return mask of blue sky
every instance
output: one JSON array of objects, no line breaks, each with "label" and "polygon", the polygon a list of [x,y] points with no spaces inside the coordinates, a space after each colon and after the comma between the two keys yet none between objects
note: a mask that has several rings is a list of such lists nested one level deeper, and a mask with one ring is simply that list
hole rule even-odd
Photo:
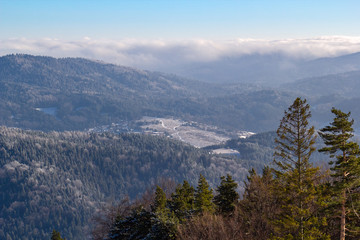
[{"label": "blue sky", "polygon": [[228,0],[123,0],[31,0],[0,0],[0,39],[19,38],[37,39],[44,38],[56,38],[66,40],[76,40],[88,37],[95,39],[161,39],[172,40],[197,39],[220,40],[240,38],[280,39],[285,38],[304,38],[334,35],[360,36],[360,1],[352,0],[246,0],[242,1]]},{"label": "blue sky", "polygon": [[194,63],[205,63],[229,59],[247,54],[265,54],[280,53],[291,57],[312,59],[320,57],[328,57],[360,52],[360,0],[354,0],[200,0],[53,0],[0,0],[0,56],[8,54],[21,53],[59,57],[81,57],[146,69],[176,72],[184,66],[188,66]]}]

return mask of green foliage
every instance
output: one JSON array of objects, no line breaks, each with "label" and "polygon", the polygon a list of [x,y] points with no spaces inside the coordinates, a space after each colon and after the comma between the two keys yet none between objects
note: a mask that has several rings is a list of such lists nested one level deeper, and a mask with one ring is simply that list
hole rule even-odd
[{"label": "green foliage", "polygon": [[275,171],[276,179],[276,183],[275,192],[282,204],[282,210],[275,221],[276,225],[275,232],[276,239],[328,239],[328,236],[319,230],[322,226],[323,221],[317,217],[316,212],[321,204],[319,201],[320,195],[315,185],[315,181],[319,173],[319,169],[312,166],[309,160],[311,155],[315,150],[314,146],[315,142],[315,132],[314,127],[308,127],[308,120],[311,116],[310,107],[305,100],[297,98],[284,114],[284,116],[277,131],[278,136],[275,140],[276,146],[274,155],[277,168]]},{"label": "green foliage", "polygon": [[239,207],[242,218],[242,225],[245,230],[246,235],[251,239],[268,239],[274,232],[274,221],[281,210],[278,200],[278,196],[274,193],[275,186],[273,174],[273,170],[266,166],[263,170],[262,175],[258,175],[255,170],[251,170],[247,180],[245,183],[245,189],[242,200],[240,202]]},{"label": "green foliage", "polygon": [[[179,235],[179,229],[185,229],[180,226],[185,226],[193,220],[200,219],[204,216],[209,217],[215,213],[214,206],[211,201],[212,199],[212,193],[206,180],[202,175],[200,175],[198,187],[195,193],[193,186],[192,188],[186,180],[182,185],[180,183],[172,194],[172,198],[166,205],[166,197],[164,191],[157,185],[154,198],[152,205],[151,211],[146,211],[144,208],[134,205],[132,213],[125,216],[121,215],[115,220],[108,236],[109,239],[178,239]],[[237,185],[229,174],[225,181],[225,177],[222,178],[223,186],[231,185],[231,192]],[[196,197],[200,197],[202,201],[198,211],[194,214]],[[228,214],[229,219],[225,221],[222,217],[211,217],[208,219],[217,219],[222,221],[220,225],[227,223],[233,222]],[[230,226],[226,231],[237,231]],[[234,202],[229,202],[230,206],[225,209],[231,208]],[[234,197],[232,193],[230,196]]]},{"label": "green foliage", "polygon": [[[277,133],[275,155],[276,169],[264,168],[261,176],[252,170],[245,185],[242,201],[238,201],[237,182],[245,179],[244,166],[262,166],[244,159],[211,155],[206,151],[169,139],[135,134],[93,134],[81,132],[38,132],[0,127],[0,207],[1,239],[48,239],[53,228],[59,229],[67,239],[88,239],[89,228],[88,223],[93,213],[108,199],[127,199],[124,209],[113,214],[109,214],[111,221],[107,221],[106,235],[99,234],[100,239],[165,239],[188,238],[228,239],[329,239],[328,235],[334,237],[341,222],[335,218],[346,219],[347,239],[359,239],[360,180],[359,146],[351,140],[353,135],[352,122],[348,119],[350,115],[335,109],[331,110],[336,116],[330,126],[323,128],[320,134],[327,146],[320,150],[337,159],[332,164],[332,178],[324,184],[319,169],[312,166],[310,159],[315,148],[314,127],[308,127],[309,107],[304,100],[297,98],[285,114]],[[160,177],[168,177],[177,182],[189,179],[178,185],[172,195],[158,186],[148,199],[149,205],[141,205],[124,197],[128,195],[133,199],[150,186],[155,185]],[[268,148],[258,155],[255,149],[273,146],[266,141],[274,135],[269,133],[244,140],[235,140],[227,142],[241,149],[248,149],[247,156],[256,156],[260,159],[262,153],[268,157]],[[217,188],[218,194],[214,198],[212,188],[220,177],[221,181]],[[190,185],[195,183],[200,173],[196,190]],[[62,238],[55,229],[52,236]]]},{"label": "green foliage", "polygon": [[154,207],[153,207],[155,212],[161,212],[165,211],[167,201],[165,193],[161,187],[157,186],[156,188],[155,195]]},{"label": "green foliage", "polygon": [[327,146],[319,150],[320,152],[329,153],[331,158],[336,158],[336,162],[330,162],[332,171],[331,175],[333,179],[331,186],[331,193],[332,199],[331,206],[333,210],[333,215],[340,217],[340,239],[345,239],[346,234],[350,235],[346,239],[358,239],[360,236],[360,217],[358,213],[360,210],[360,191],[360,164],[359,153],[360,155],[359,145],[351,140],[354,131],[352,127],[354,120],[349,120],[350,112],[346,113],[334,108],[331,111],[335,116],[332,123],[328,126],[324,127],[319,133]]},{"label": "green foliage", "polygon": [[231,214],[235,209],[235,205],[236,205],[239,198],[239,194],[236,191],[238,184],[233,180],[231,175],[228,174],[226,178],[222,175],[221,180],[220,186],[217,187],[217,191],[218,193],[219,194],[214,197],[214,202],[217,206],[218,210],[221,214],[226,215]]},{"label": "green foliage", "polygon": [[119,215],[113,224],[108,236],[109,239],[165,239],[175,239],[177,230],[177,226],[179,222],[174,213],[169,210],[165,193],[159,186],[156,186],[154,201],[151,204],[151,211],[145,209],[141,204],[132,206],[132,213],[129,215]]},{"label": "green foliage", "polygon": [[63,238],[61,238],[61,236],[59,232],[55,230],[53,230],[51,238],[51,240],[63,240]]},{"label": "green foliage", "polygon": [[212,213],[215,211],[215,207],[213,201],[212,203],[213,197],[213,192],[205,178],[201,173],[200,175],[197,187],[195,193],[194,203],[195,211],[199,213],[207,212]]},{"label": "green foliage", "polygon": [[312,125],[309,129],[308,124],[308,120],[311,116],[310,107],[306,102],[307,101],[297,98],[284,114],[284,116],[280,122],[280,126],[277,130],[277,137],[275,140],[276,146],[274,155],[276,164],[280,171],[284,172],[289,171],[294,171],[296,168],[300,174],[310,167],[309,159],[311,155],[315,150],[314,146],[315,142],[315,129]]},{"label": "green foliage", "polygon": [[[6,239],[7,235],[14,239],[21,239],[24,235],[29,239],[43,239],[50,238],[51,231],[55,228],[67,239],[84,239],[90,232],[89,222],[94,214],[105,202],[114,201],[128,196],[133,200],[151,185],[158,183],[158,179],[169,177],[176,182],[182,182],[184,178],[188,179],[189,183],[196,184],[199,174],[203,172],[211,184],[215,185],[219,178],[227,173],[231,173],[237,181],[242,181],[246,176],[242,161],[233,158],[211,155],[206,151],[194,148],[186,144],[166,138],[149,136],[137,134],[93,134],[81,132],[52,132],[48,133],[15,129],[0,127],[0,207],[0,216],[4,220],[0,232],[0,239]],[[184,207],[188,210],[193,207]]]},{"label": "green foliage", "polygon": [[172,195],[170,204],[171,208],[171,209],[179,220],[182,221],[187,217],[192,215],[194,208],[194,197],[195,189],[187,182],[189,181],[184,180],[183,185],[179,184],[176,189],[174,193]]},{"label": "green foliage", "polygon": [[150,234],[152,227],[152,220],[155,216],[153,212],[149,212],[142,208],[134,209],[131,215],[123,218],[119,217],[116,221],[108,236],[108,239],[124,240],[139,239],[144,239]]}]

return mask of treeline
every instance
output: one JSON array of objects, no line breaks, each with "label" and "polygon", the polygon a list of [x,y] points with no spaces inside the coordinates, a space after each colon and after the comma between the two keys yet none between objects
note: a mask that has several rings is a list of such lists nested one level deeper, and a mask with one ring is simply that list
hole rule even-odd
[{"label": "treeline", "polygon": [[[98,240],[103,239],[188,239],[189,236],[194,235],[195,239],[209,239],[218,229],[211,229],[213,225],[208,225],[206,230],[201,228],[198,221],[202,221],[207,218],[204,223],[219,224],[226,228],[233,228],[235,226],[226,226],[228,221],[233,217],[239,197],[237,190],[238,185],[232,178],[230,174],[225,177],[221,177],[221,181],[220,185],[217,189],[218,195],[214,196],[213,192],[204,176],[200,174],[196,189],[185,180],[182,184],[178,184],[170,194],[172,186],[171,182],[163,182],[163,189],[159,185],[150,192],[146,192],[142,198],[132,203],[128,198],[123,199],[120,204],[110,210],[109,209],[99,212],[95,219],[96,226],[92,233],[94,239]],[[217,239],[223,239],[223,232],[217,232]],[[233,239],[239,239],[240,235],[233,233]],[[220,219],[225,222],[220,223]],[[215,222],[210,223],[211,219]]]},{"label": "treeline", "polygon": [[[158,185],[152,194],[146,193],[141,201],[131,202],[125,198],[117,207],[99,214],[96,227],[93,232],[93,239],[218,239],[252,239],[259,240],[270,239],[274,240],[291,239],[330,239],[351,240],[360,239],[360,146],[352,140],[353,132],[352,126],[354,121],[350,119],[350,114],[333,108],[334,120],[316,134],[314,127],[309,125],[308,120],[311,116],[308,103],[298,97],[283,115],[275,140],[274,168],[265,167],[260,175],[252,169],[245,184],[245,189],[240,199],[236,190],[237,184],[230,175],[221,177],[221,182],[214,193],[205,179],[201,174],[196,189],[186,181],[178,185],[172,193],[168,194]],[[310,162],[311,155],[316,151],[315,144],[318,135],[324,140],[324,146],[317,151],[328,154],[332,160],[328,169],[321,169]]]},{"label": "treeline", "polygon": [[0,239],[44,239],[49,238],[52,230],[57,229],[65,239],[87,239],[91,229],[91,218],[95,211],[108,202],[115,202],[127,195],[132,199],[136,198],[150,186],[162,182],[162,178],[170,178],[176,182],[181,182],[187,178],[190,184],[195,184],[200,173],[207,178],[211,186],[215,186],[222,175],[230,174],[238,181],[246,180],[247,170],[245,166],[251,165],[251,161],[246,161],[236,158],[213,155],[204,150],[195,148],[189,145],[163,137],[157,137],[138,134],[99,134],[80,132],[50,132],[30,131],[0,127]]}]

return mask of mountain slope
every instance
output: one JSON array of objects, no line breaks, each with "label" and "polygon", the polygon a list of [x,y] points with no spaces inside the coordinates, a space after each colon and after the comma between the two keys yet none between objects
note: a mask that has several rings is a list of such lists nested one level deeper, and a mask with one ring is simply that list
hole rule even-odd
[{"label": "mountain slope", "polygon": [[172,68],[171,71],[180,75],[208,82],[217,83],[258,83],[269,87],[300,79],[342,73],[352,71],[359,71],[360,53],[347,54],[342,56],[322,58],[311,60],[295,57],[290,54],[286,54],[278,52],[272,52],[268,53],[259,53],[245,54],[241,56],[231,57],[227,56],[221,57],[213,61],[197,63],[185,64],[180,67]]},{"label": "mountain slope", "polygon": [[[47,130],[84,129],[92,124],[99,124],[108,123],[117,119],[132,119],[140,117],[145,114],[154,115],[164,115],[167,111],[155,106],[164,99],[178,99],[187,98],[197,92],[196,88],[207,89],[206,85],[188,81],[172,75],[148,72],[114,65],[95,62],[83,59],[58,59],[47,57],[38,57],[27,55],[11,55],[0,58],[0,87],[1,95],[0,100],[1,122],[6,125]],[[35,109],[47,109],[54,108],[54,114],[50,115]]]},{"label": "mountain slope", "polygon": [[218,184],[222,175],[231,174],[240,183],[244,180],[248,171],[242,165],[249,165],[240,159],[207,154],[208,152],[169,139],[136,134],[113,135],[109,134],[94,134],[79,132],[57,132],[45,133],[0,127],[0,219],[0,239],[6,239],[7,235],[14,239],[21,239],[26,236],[26,239],[48,239],[53,228],[59,230],[68,239],[85,239],[90,230],[91,218],[97,208],[107,201],[120,199],[127,195],[133,198],[150,186],[157,183],[160,178],[170,178],[177,182],[181,182],[185,179],[195,186],[200,173],[206,177],[213,187]]},{"label": "mountain slope", "polygon": [[[135,120],[144,116],[161,117],[174,117],[188,121],[195,121],[222,127],[222,128],[255,131],[260,131],[273,129],[277,122],[277,113],[282,113],[282,106],[286,106],[292,97],[288,94],[270,90],[265,91],[247,84],[229,85],[209,84],[185,79],[174,75],[145,71],[124,67],[75,58],[56,59],[49,57],[42,57],[27,55],[9,55],[0,58],[0,124],[8,126],[44,130],[81,130],[100,125],[110,124],[114,122]],[[260,116],[268,116],[259,124],[253,121]],[[276,103],[272,101],[274,94],[278,99]]]},{"label": "mountain slope", "polygon": [[[345,112],[351,111],[352,115],[351,116],[356,120],[354,125],[357,131],[360,129],[360,105],[358,104],[359,100],[360,82],[360,71],[350,71],[352,72],[347,72],[317,77],[301,79],[293,82],[282,85],[281,89],[288,90],[296,92],[300,95],[307,97],[311,106],[313,115],[312,120],[317,127],[321,127],[328,123],[331,118],[333,117],[329,110],[333,107],[338,108]],[[360,57],[359,53],[353,57]]]},{"label": "mountain slope", "polygon": [[[0,58],[0,125],[48,131],[55,130],[82,130],[108,124],[138,120],[144,116],[172,118],[216,126],[228,130],[242,130],[256,132],[270,131],[277,128],[280,116],[296,97],[308,98],[313,111],[313,124],[317,127],[321,127],[331,119],[330,107],[345,107],[344,111],[352,111],[355,119],[360,117],[360,108],[357,104],[345,105],[357,100],[350,98],[357,97],[359,86],[359,71],[310,78],[287,84],[278,89],[261,87],[255,85],[239,83],[235,84],[222,84],[206,83],[182,78],[175,75],[146,71],[76,58],[67,58],[59,59],[27,55],[9,55]],[[320,59],[318,65],[323,65],[318,74],[330,64],[338,64],[345,67],[337,70],[351,69],[360,54],[336,58]],[[299,63],[293,73],[307,67]],[[316,73],[312,71],[303,73],[310,75]],[[276,76],[262,75],[269,79]],[[280,61],[282,57],[278,56],[275,61]],[[356,129],[360,126],[355,122]]]},{"label": "mountain slope", "polygon": [[281,87],[284,89],[291,90],[295,91],[296,90],[313,97],[318,96],[329,95],[336,94],[348,98],[353,97],[357,97],[360,90],[360,71],[351,71],[337,74],[327,75],[319,77],[308,78],[295,81],[295,82],[285,84]]}]

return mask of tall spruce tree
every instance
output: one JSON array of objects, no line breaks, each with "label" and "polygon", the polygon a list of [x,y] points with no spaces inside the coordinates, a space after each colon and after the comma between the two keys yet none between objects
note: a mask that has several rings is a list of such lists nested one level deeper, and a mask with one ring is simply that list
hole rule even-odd
[{"label": "tall spruce tree", "polygon": [[340,215],[340,240],[344,240],[348,233],[351,239],[360,239],[360,229],[359,225],[360,213],[360,174],[359,145],[351,140],[354,133],[352,126],[355,120],[349,120],[350,112],[346,113],[334,108],[330,111],[335,115],[333,122],[328,126],[321,129],[319,133],[323,140],[326,146],[318,151],[330,154],[330,158],[335,158],[336,162],[330,161],[333,179],[332,188],[333,205],[337,210],[333,213],[336,215]]},{"label": "tall spruce tree", "polygon": [[179,184],[172,195],[170,205],[172,210],[180,221],[182,221],[186,218],[191,216],[194,210],[194,194],[195,190],[185,179],[183,183],[183,185]]},{"label": "tall spruce tree", "polygon": [[214,198],[214,202],[218,208],[218,212],[224,215],[227,215],[232,213],[235,209],[235,205],[239,199],[239,195],[236,191],[238,184],[233,180],[231,175],[228,174],[226,177],[224,176],[221,177],[221,182],[217,189],[218,194]]},{"label": "tall spruce tree", "polygon": [[201,213],[206,212],[211,213],[215,212],[215,206],[213,202],[212,203],[213,197],[213,190],[211,189],[210,188],[208,183],[205,178],[201,173],[200,175],[197,188],[195,192],[194,206],[196,212]]},{"label": "tall spruce tree", "polygon": [[305,101],[298,97],[285,113],[277,130],[277,137],[275,140],[276,145],[274,156],[274,161],[276,165],[275,173],[277,185],[275,189],[277,195],[282,203],[282,210],[276,222],[277,239],[288,239],[289,237],[293,239],[327,239],[327,236],[319,230],[322,221],[316,217],[314,211],[320,203],[318,201],[318,193],[314,184],[314,181],[319,172],[318,168],[313,167],[309,160],[311,155],[315,150],[314,144],[316,137],[314,127],[309,126],[308,120],[311,116],[310,107]]}]

